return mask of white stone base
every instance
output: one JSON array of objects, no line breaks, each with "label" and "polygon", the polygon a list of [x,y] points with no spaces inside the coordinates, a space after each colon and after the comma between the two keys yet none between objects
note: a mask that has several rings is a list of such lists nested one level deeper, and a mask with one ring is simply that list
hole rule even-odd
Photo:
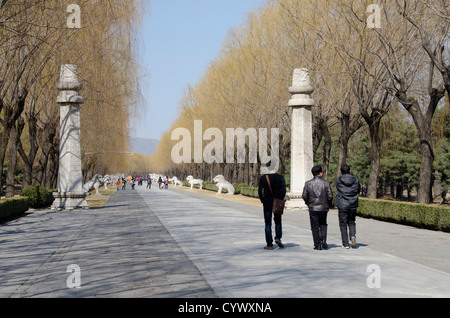
[{"label": "white stone base", "polygon": [[60,211],[64,210],[71,211],[77,209],[89,210],[89,205],[85,199],[86,197],[86,193],[53,193],[55,200],[52,205],[51,209]]},{"label": "white stone base", "polygon": [[287,195],[288,199],[287,203],[286,201],[285,209],[289,211],[308,211],[308,207],[302,198],[302,194],[288,193]]}]

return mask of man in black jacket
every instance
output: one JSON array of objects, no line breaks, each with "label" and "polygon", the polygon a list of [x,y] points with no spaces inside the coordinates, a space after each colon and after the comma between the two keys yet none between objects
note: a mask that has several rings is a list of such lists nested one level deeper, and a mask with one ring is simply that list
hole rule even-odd
[{"label": "man in black jacket", "polygon": [[[272,250],[273,248],[272,223],[272,211],[274,198],[284,200],[286,193],[286,185],[284,177],[273,170],[266,175],[263,175],[260,179],[258,189],[259,198],[263,206],[265,225],[265,235],[267,244],[263,249]],[[275,239],[275,243],[281,248],[285,247],[284,246],[281,241],[282,235],[282,216],[278,214],[274,214],[275,230],[276,234]],[[271,162],[269,162],[266,167],[271,167]],[[268,180],[270,181],[271,191],[269,185]]]},{"label": "man in black jacket", "polygon": [[333,196],[330,183],[322,178],[323,175],[321,166],[316,166],[312,168],[313,179],[305,183],[303,191],[303,199],[308,206],[309,210],[311,227],[315,250],[320,250],[329,248],[326,242],[327,236],[327,215],[332,202]]},{"label": "man in black jacket", "polygon": [[[356,213],[358,206],[358,197],[360,190],[360,184],[358,178],[352,175],[350,167],[344,163],[341,168],[342,176],[337,179],[336,185],[338,192],[335,203],[339,211],[339,222],[343,247],[349,248],[349,235],[353,248],[357,247],[356,238]],[[346,231],[348,227],[349,232]]]}]

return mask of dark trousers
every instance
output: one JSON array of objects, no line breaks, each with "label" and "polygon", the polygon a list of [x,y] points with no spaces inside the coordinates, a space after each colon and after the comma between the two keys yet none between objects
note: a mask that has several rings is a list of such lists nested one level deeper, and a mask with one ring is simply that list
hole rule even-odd
[{"label": "dark trousers", "polygon": [[321,245],[321,242],[326,241],[327,237],[327,217],[328,211],[309,211],[310,215],[310,219],[312,235],[313,236],[314,246],[317,247]]},{"label": "dark trousers", "polygon": [[342,241],[342,245],[344,246],[348,246],[349,244],[349,237],[356,237],[356,209],[339,209],[338,215],[339,219],[339,224],[341,233]]},{"label": "dark trousers", "polygon": [[265,229],[265,234],[267,246],[272,246],[273,244],[272,227],[272,216],[274,216],[275,228],[275,235],[276,233],[275,239],[280,239],[281,241],[282,235],[282,216],[277,214],[274,214],[271,209],[264,209]]}]

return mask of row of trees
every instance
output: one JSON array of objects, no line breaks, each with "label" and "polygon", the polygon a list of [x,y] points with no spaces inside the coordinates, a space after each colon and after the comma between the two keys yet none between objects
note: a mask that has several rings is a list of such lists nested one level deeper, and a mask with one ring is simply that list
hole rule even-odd
[{"label": "row of trees", "polygon": [[[81,110],[82,134],[82,152],[128,151],[128,120],[138,110],[139,96],[138,70],[135,51],[136,33],[143,7],[140,0],[95,1],[81,0],[75,1],[29,0],[1,0],[0,5],[0,166],[3,166],[0,191],[6,183],[6,196],[14,195],[15,175],[22,174],[22,186],[34,184],[55,188],[57,184],[59,141],[59,108],[56,102],[57,91],[56,86],[61,65],[68,63],[77,65],[81,82],[85,85],[81,94],[86,101]],[[84,174],[86,178],[96,170],[107,170],[122,171],[126,169],[126,158],[122,156],[108,156],[95,155],[84,158]]]},{"label": "row of trees", "polygon": [[299,67],[309,68],[316,91],[313,96],[317,104],[313,111],[315,161],[322,164],[330,181],[340,173],[337,167],[346,162],[352,163],[363,177],[368,197],[375,198],[384,192],[386,188],[407,189],[417,186],[417,202],[428,203],[432,200],[433,179],[438,179],[448,189],[449,159],[449,130],[450,57],[449,52],[450,4],[444,0],[381,0],[374,6],[372,0],[279,0],[267,2],[264,7],[250,14],[247,23],[231,31],[220,54],[211,64],[201,81],[194,86],[189,86],[181,103],[179,118],[163,137],[151,164],[152,169],[183,177],[190,174],[209,180],[214,174],[221,173],[230,181],[255,185],[259,176],[259,164],[243,163],[183,164],[175,165],[168,157],[177,141],[170,140],[172,131],[180,127],[188,128],[193,136],[194,120],[202,120],[204,128],[215,127],[224,132],[230,127],[280,128],[280,172],[289,175],[291,113],[287,105],[290,95],[288,91],[293,70]]}]

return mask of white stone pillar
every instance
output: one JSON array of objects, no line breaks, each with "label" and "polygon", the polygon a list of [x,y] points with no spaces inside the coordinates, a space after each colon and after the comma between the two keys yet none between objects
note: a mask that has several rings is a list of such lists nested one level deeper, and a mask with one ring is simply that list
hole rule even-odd
[{"label": "white stone pillar", "polygon": [[308,209],[302,198],[302,194],[305,183],[313,177],[311,171],[314,164],[313,153],[312,114],[312,107],[315,103],[311,96],[315,89],[311,86],[309,72],[307,69],[295,69],[293,77],[293,83],[289,90],[292,95],[289,105],[292,109],[291,144],[291,167],[290,192],[288,195],[289,200],[286,204],[286,210],[301,210]]},{"label": "white stone pillar", "polygon": [[87,195],[83,189],[82,176],[80,118],[80,104],[84,103],[84,99],[78,93],[82,88],[82,84],[79,82],[77,72],[76,66],[71,64],[65,64],[61,68],[59,81],[57,87],[60,92],[57,98],[57,103],[60,104],[60,150],[59,157],[58,192],[53,194],[55,199],[51,209],[60,210],[89,209],[89,206],[85,199]]}]

